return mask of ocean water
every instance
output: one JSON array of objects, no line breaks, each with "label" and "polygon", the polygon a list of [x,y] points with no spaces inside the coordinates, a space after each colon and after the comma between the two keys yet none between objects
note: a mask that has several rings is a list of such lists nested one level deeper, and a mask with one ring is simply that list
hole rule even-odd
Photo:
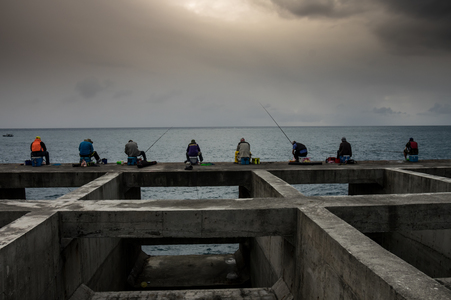
[{"label": "ocean water", "polygon": [[[253,157],[259,157],[262,162],[289,161],[292,157],[290,142],[278,127],[228,127],[226,128],[169,128],[135,128],[51,129],[0,129],[1,135],[11,133],[15,137],[1,137],[0,150],[0,163],[19,164],[30,158],[30,145],[36,136],[40,135],[50,154],[50,163],[78,163],[78,144],[86,138],[92,139],[94,148],[102,158],[107,158],[109,163],[127,159],[124,150],[125,144],[131,139],[138,143],[140,150],[146,151],[148,160],[155,160],[159,162],[184,162],[187,144],[194,138],[200,146],[205,162],[233,162],[235,150],[240,138],[244,137],[250,144]],[[335,156],[343,135],[351,143],[354,161],[374,160],[388,160],[403,161],[402,151],[411,136],[418,142],[420,159],[451,159],[451,126],[387,126],[369,127],[282,127],[289,139],[301,142],[307,146],[310,159],[321,162],[330,156]],[[238,199],[238,187],[168,187],[166,188],[142,188],[142,199]],[[233,253],[238,245],[186,245],[178,247],[163,245],[142,247],[146,252],[153,255],[224,253]],[[347,195],[347,184],[327,185],[293,185],[307,196],[320,196]],[[48,188],[44,189],[26,189],[26,199],[55,199],[73,190],[73,188]],[[149,149],[156,140],[157,142]]]}]

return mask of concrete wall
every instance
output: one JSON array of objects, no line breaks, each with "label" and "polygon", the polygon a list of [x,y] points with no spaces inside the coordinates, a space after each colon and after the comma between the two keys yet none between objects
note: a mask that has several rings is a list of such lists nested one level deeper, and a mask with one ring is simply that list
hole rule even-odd
[{"label": "concrete wall", "polygon": [[449,178],[432,175],[405,170],[397,169],[385,169],[384,185],[383,183],[385,193],[388,194],[417,193],[428,193],[447,192],[451,192],[451,179]]},{"label": "concrete wall", "polygon": [[[385,250],[347,224],[341,221],[333,215],[319,209],[302,209],[299,214],[299,228],[303,228],[298,233],[298,240],[296,246],[296,278],[298,279],[292,292],[296,299],[436,299],[445,299],[451,296],[451,291],[442,286],[432,279]],[[416,282],[413,286],[412,281]]]},{"label": "concrete wall", "polygon": [[281,278],[287,285],[290,290],[293,286],[295,280],[295,247],[288,241],[282,237],[278,236],[274,236],[270,237],[261,237],[252,239],[251,246],[250,267],[252,287],[266,287],[273,286]]},{"label": "concrete wall", "polygon": [[[446,232],[439,233],[444,239],[436,237],[437,231],[406,232],[400,233],[401,232],[375,233],[367,235],[383,247],[392,253],[396,255],[423,272],[433,278],[442,278],[451,277],[451,259],[444,254],[449,252],[449,248],[443,252],[439,252],[438,249],[442,248],[447,244],[448,248],[451,240],[450,230],[446,230]],[[431,241],[435,247],[431,247],[423,238]]]},{"label": "concrete wall", "polygon": [[23,224],[27,224],[26,228],[16,221],[0,229],[0,234],[3,238],[7,237],[15,241],[0,247],[0,291],[3,291],[2,299],[57,299],[61,294],[61,290],[63,286],[63,277],[56,275],[58,274],[60,254],[58,229],[58,217],[56,213],[51,213],[46,215],[34,213],[30,213],[20,219]]},{"label": "concrete wall", "polygon": [[[131,263],[136,257],[141,246],[121,243],[121,239],[102,238],[84,239],[73,239],[60,244],[59,225],[59,218],[57,213],[43,216],[42,213],[30,213],[19,220],[30,225],[26,228],[21,227],[9,234],[15,242],[4,245],[0,248],[0,291],[4,292],[0,299],[66,299],[72,295],[81,283],[85,283],[91,288],[96,291],[126,289],[125,285],[128,274],[132,267]],[[17,225],[13,222],[2,229],[9,232]]]}]

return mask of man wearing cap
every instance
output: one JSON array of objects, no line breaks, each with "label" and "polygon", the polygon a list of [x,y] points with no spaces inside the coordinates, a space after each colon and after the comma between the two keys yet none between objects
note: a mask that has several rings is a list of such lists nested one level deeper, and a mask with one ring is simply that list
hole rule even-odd
[{"label": "man wearing cap", "polygon": [[347,141],[345,137],[342,137],[341,141],[342,141],[337,152],[337,158],[340,158],[340,161],[343,157],[344,156],[349,156],[349,159],[352,155],[352,149],[350,143],[348,142]]},{"label": "man wearing cap", "polygon": [[407,155],[418,155],[418,143],[413,140],[415,139],[411,138],[410,137],[408,144],[407,142],[406,147],[403,152],[404,152],[404,156],[406,160],[407,159]]},{"label": "man wearing cap", "polygon": [[237,160],[241,162],[241,158],[251,158],[250,145],[248,142],[246,142],[244,138],[241,138],[240,142],[238,143],[236,151],[238,151]]},{"label": "man wearing cap", "polygon": [[36,139],[31,143],[30,147],[31,153],[31,157],[45,157],[46,162],[46,166],[50,164],[49,157],[49,153],[46,148],[46,145],[41,141],[41,137],[40,136],[36,136]]},{"label": "man wearing cap", "polygon": [[124,152],[130,157],[135,157],[142,156],[144,161],[147,161],[146,155],[144,151],[140,151],[138,148],[138,147],[137,143],[132,140],[128,140],[130,141],[125,145],[125,150]]},{"label": "man wearing cap", "polygon": [[100,162],[101,161],[99,156],[95,150],[94,152],[93,141],[90,139],[85,139],[84,141],[80,143],[79,148],[79,153],[80,157],[93,157],[96,159],[96,163],[99,164]]},{"label": "man wearing cap", "polygon": [[186,161],[189,161],[189,157],[195,157],[199,156],[200,162],[204,161],[203,160],[202,154],[199,146],[193,138],[188,146],[186,152]]}]

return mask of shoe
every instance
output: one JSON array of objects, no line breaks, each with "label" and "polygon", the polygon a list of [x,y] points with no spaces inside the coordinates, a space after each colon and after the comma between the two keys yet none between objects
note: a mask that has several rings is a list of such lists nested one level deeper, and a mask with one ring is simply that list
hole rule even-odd
[{"label": "shoe", "polygon": [[101,160],[97,160],[96,163],[97,164],[101,164]]}]

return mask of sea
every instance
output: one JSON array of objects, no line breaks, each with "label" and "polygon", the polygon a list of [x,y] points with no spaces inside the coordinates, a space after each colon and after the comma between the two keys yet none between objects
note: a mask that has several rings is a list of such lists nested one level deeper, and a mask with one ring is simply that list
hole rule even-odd
[{"label": "sea", "polygon": [[[79,162],[78,145],[85,139],[92,139],[95,150],[110,163],[126,161],[127,157],[124,152],[125,144],[130,140],[137,142],[140,150],[146,151],[148,161],[184,163],[187,145],[194,139],[199,145],[203,154],[204,162],[233,162],[236,147],[242,137],[250,143],[252,156],[260,158],[261,162],[275,162],[288,161],[292,158],[290,141],[295,140],[306,145],[310,159],[314,161],[323,161],[328,157],[335,156],[342,138],[345,137],[352,147],[354,161],[379,160],[404,161],[403,150],[411,137],[419,144],[419,159],[451,159],[451,126],[363,126],[341,127],[240,127],[126,128],[0,129],[2,134],[0,146],[0,163],[21,164],[30,158],[30,146],[36,136],[40,136],[50,154],[50,165]],[[178,199],[182,200],[207,199],[238,199],[238,187],[160,187],[158,188],[142,188],[141,195],[143,199]],[[232,253],[238,248],[236,244],[216,245],[150,246],[143,246],[143,250],[152,255],[217,254]],[[347,195],[348,184],[335,184],[315,185],[292,185],[307,196],[332,196]],[[30,200],[48,200],[55,199],[73,190],[69,188],[26,188],[26,197]],[[3,137],[10,133],[14,137]]]}]

